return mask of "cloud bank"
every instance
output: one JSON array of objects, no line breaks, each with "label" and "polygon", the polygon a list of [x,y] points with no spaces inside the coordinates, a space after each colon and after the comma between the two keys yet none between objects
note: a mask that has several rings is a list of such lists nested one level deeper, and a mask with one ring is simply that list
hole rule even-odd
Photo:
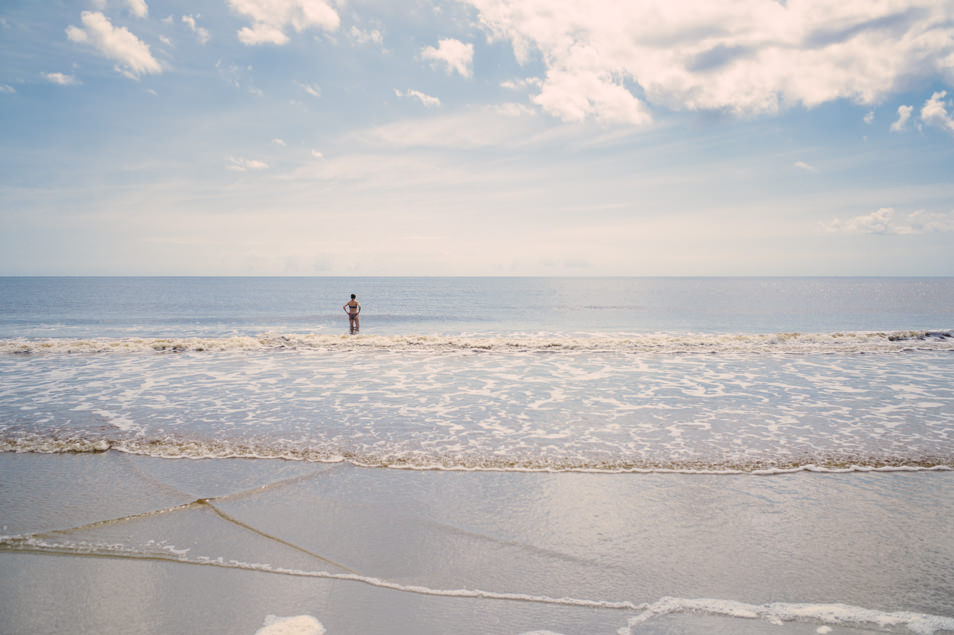
[{"label": "cloud bank", "polygon": [[871,214],[854,217],[846,220],[835,219],[829,223],[823,225],[823,230],[834,233],[869,234],[908,235],[936,232],[954,232],[954,211],[947,213],[935,213],[919,210],[903,215],[898,215],[893,208],[881,208]]},{"label": "cloud bank", "polygon": [[687,0],[676,3],[663,0],[598,0],[588,4],[572,0],[463,0],[477,9],[480,24],[496,39],[509,41],[520,64],[541,61],[545,69],[542,87],[533,100],[546,111],[563,120],[574,121],[587,118],[639,125],[651,121],[647,105],[675,110],[722,111],[738,116],[767,115],[792,106],[811,107],[840,98],[871,106],[916,78],[939,75],[954,80],[954,27],[949,3],[925,0],[900,3],[887,0],[800,0],[796,1],[738,0],[726,2]]}]

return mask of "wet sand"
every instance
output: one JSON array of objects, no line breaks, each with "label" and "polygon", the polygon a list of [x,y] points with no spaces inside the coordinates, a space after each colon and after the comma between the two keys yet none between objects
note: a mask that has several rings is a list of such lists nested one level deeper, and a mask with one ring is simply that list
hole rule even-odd
[{"label": "wet sand", "polygon": [[312,616],[329,633],[668,633],[853,632],[888,629],[900,632],[954,632],[954,471],[756,475],[618,474],[420,471],[358,468],[351,465],[244,459],[170,460],[108,452],[89,454],[0,454],[0,633],[157,633],[176,632],[255,633],[272,616]]}]

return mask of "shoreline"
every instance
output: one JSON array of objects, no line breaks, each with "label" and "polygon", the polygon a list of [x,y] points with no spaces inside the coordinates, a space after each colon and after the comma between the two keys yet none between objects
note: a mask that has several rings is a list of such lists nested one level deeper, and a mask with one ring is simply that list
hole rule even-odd
[{"label": "shoreline", "polygon": [[[172,632],[184,629],[254,633],[269,615],[312,616],[332,633],[385,633],[391,626],[420,633],[627,632],[759,632],[771,623],[791,632],[814,632],[819,626],[873,628],[894,624],[915,632],[954,632],[954,616],[945,616],[954,588],[948,572],[954,560],[954,531],[943,521],[954,513],[954,475],[950,471],[834,474],[803,472],[771,480],[744,475],[621,474],[413,471],[250,459],[175,461],[110,452],[97,454],[0,454],[4,538],[0,540],[0,631]],[[29,552],[31,538],[44,553]]]}]

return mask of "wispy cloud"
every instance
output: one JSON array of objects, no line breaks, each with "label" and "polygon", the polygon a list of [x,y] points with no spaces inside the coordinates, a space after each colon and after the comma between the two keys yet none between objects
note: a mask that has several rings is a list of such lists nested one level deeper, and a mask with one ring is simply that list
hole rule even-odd
[{"label": "wispy cloud", "polygon": [[43,75],[49,82],[60,85],[75,85],[80,83],[78,79],[74,76],[56,72],[51,73],[44,73]]},{"label": "wispy cloud", "polygon": [[118,63],[117,70],[128,77],[135,79],[144,74],[161,73],[163,68],[152,55],[148,46],[124,27],[114,27],[107,17],[98,12],[85,11],[81,14],[82,28],[71,25],[66,30],[68,38],[74,42],[91,46],[103,56]]},{"label": "wispy cloud", "polygon": [[229,164],[227,167],[229,170],[243,172],[250,170],[260,170],[268,168],[268,164],[262,161],[242,158],[232,156],[234,157],[229,157]]},{"label": "wispy cloud", "polygon": [[793,166],[805,171],[813,173],[817,173],[819,171],[816,167],[804,162],[800,161],[796,161]]},{"label": "wispy cloud", "polygon": [[320,87],[316,84],[308,84],[296,81],[294,83],[303,90],[310,95],[317,97],[321,97],[321,91]]},{"label": "wispy cloud", "polygon": [[383,44],[383,36],[380,30],[376,29],[372,29],[367,31],[364,31],[353,25],[348,33],[352,40],[353,41],[358,44],[365,44],[372,43],[382,47]]},{"label": "wispy cloud", "polygon": [[114,1],[109,3],[107,0],[92,0],[92,5],[96,8],[102,10],[106,9],[108,4],[121,4],[126,6],[130,13],[139,18],[146,18],[148,15],[148,6],[145,0],[122,0],[118,3]]},{"label": "wispy cloud", "polygon": [[954,211],[946,213],[935,213],[919,210],[906,214],[898,215],[893,208],[881,208],[871,214],[858,216],[844,220],[840,219],[834,219],[828,223],[823,223],[822,227],[825,231],[835,233],[909,235],[936,232],[949,232],[954,231]]},{"label": "wispy cloud", "polygon": [[420,101],[423,105],[431,107],[434,106],[440,106],[441,103],[439,99],[416,90],[409,89],[403,92],[395,88],[394,92],[398,97],[407,98],[412,98]]},{"label": "wispy cloud", "polygon": [[15,94],[16,90],[13,87],[6,84],[0,84],[0,94]]},{"label": "wispy cloud", "polygon": [[442,64],[446,64],[446,69],[448,73],[456,72],[465,77],[471,77],[473,73],[472,66],[474,51],[473,44],[466,44],[456,39],[448,38],[439,40],[437,48],[431,46],[424,48],[421,52],[421,58]]},{"label": "wispy cloud", "polygon": [[188,26],[195,35],[200,44],[204,45],[207,44],[211,37],[209,32],[206,28],[198,26],[196,20],[201,16],[197,15],[183,15],[181,21]]}]

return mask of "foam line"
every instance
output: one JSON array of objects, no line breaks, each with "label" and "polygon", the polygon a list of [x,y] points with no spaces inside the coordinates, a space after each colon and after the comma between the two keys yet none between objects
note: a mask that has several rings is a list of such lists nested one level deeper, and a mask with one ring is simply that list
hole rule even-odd
[{"label": "foam line", "polygon": [[954,630],[954,617],[942,616],[903,611],[889,612],[840,604],[772,603],[757,605],[731,600],[709,599],[693,599],[664,597],[648,605],[640,615],[630,618],[627,626],[618,630],[619,635],[633,635],[635,627],[655,618],[671,614],[701,614],[748,619],[758,619],[775,625],[793,621],[808,621],[841,626],[868,627],[873,626],[881,628],[904,627],[920,635],[930,635],[942,630]]},{"label": "foam line", "polygon": [[867,331],[820,333],[775,333],[683,334],[661,333],[611,334],[561,334],[477,336],[468,335],[363,335],[358,337],[312,333],[298,334],[263,333],[257,336],[139,338],[59,338],[55,339],[15,338],[0,340],[0,353],[26,355],[34,354],[117,353],[201,353],[298,350],[332,351],[367,350],[424,351],[489,351],[568,352],[712,353],[901,352],[911,350],[954,351],[954,328],[928,331]]},{"label": "foam line", "polygon": [[[819,462],[787,463],[765,467],[765,460],[749,464],[696,462],[685,464],[650,461],[640,464],[606,461],[594,465],[571,460],[564,464],[551,460],[532,461],[525,459],[517,461],[492,457],[472,459],[453,457],[445,461],[423,457],[403,458],[390,453],[380,456],[354,456],[319,450],[231,444],[190,440],[185,441],[136,439],[125,441],[101,439],[62,439],[34,434],[0,440],[0,452],[51,454],[79,454],[112,451],[128,454],[170,459],[223,459],[232,458],[301,461],[328,465],[347,464],[362,468],[379,468],[414,471],[556,473],[623,474],[734,475],[778,476],[803,472],[829,474],[917,472],[954,472],[954,462],[947,456],[920,459],[875,457],[827,464]],[[219,497],[223,500],[318,477],[318,472]]]},{"label": "foam line", "polygon": [[438,597],[522,602],[582,608],[635,611],[640,614],[628,619],[627,626],[618,629],[619,635],[634,635],[636,627],[652,619],[673,614],[698,614],[745,619],[758,619],[774,625],[795,621],[843,626],[888,628],[903,627],[919,635],[931,635],[943,630],[954,630],[954,617],[903,611],[888,612],[843,604],[773,603],[759,605],[724,599],[663,597],[651,603],[601,600],[566,597],[558,598],[547,596],[473,589],[441,589],[417,585],[407,585],[360,574],[281,568],[262,563],[250,563],[220,558],[189,558],[182,552],[168,546],[162,551],[146,553],[123,546],[86,543],[54,544],[32,539],[10,543],[7,538],[0,538],[0,550],[13,550],[31,553],[167,561],[183,564],[249,571],[296,577],[356,582],[393,591]]}]

